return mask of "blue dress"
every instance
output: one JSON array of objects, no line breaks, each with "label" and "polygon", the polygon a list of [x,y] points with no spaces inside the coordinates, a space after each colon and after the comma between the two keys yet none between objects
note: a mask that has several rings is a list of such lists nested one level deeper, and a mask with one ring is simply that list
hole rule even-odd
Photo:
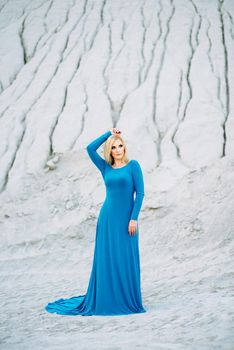
[{"label": "blue dress", "polygon": [[[122,315],[147,312],[142,304],[140,280],[140,269],[139,246],[138,242],[139,236],[139,229],[137,224],[137,232],[131,236],[128,231],[128,227],[130,219],[137,220],[141,208],[144,195],[144,186],[142,170],[137,160],[130,160],[124,167],[113,169],[97,152],[98,147],[113,133],[108,131],[87,145],[86,149],[92,161],[100,171],[104,180],[106,191],[106,197],[99,214],[97,222],[93,263],[86,295],[74,296],[68,299],[60,299],[47,304],[45,308],[48,312],[66,315]],[[134,192],[137,193],[134,199]]]}]

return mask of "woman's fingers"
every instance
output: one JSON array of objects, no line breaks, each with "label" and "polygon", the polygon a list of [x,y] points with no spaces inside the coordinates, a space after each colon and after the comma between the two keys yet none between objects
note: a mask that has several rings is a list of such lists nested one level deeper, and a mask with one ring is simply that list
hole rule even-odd
[{"label": "woman's fingers", "polygon": [[130,235],[134,235],[136,233],[137,229],[137,221],[133,220],[135,221],[130,221],[129,224],[128,230]]},{"label": "woman's fingers", "polygon": [[113,132],[116,133],[120,134],[122,132],[117,128],[113,128]]}]

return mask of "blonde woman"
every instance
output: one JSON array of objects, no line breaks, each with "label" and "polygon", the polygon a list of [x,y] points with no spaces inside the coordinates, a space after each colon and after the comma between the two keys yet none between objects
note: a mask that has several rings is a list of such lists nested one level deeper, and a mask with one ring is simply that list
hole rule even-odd
[{"label": "blonde woman", "polygon": [[[126,145],[119,129],[113,128],[102,135],[93,141],[86,147],[89,157],[102,174],[106,189],[106,198],[101,208],[97,222],[93,264],[86,295],[75,296],[69,299],[60,299],[46,306],[47,312],[55,312],[59,314],[74,315],[122,315],[147,312],[142,304],[140,280],[139,235],[138,218],[144,196],[144,184],[142,171],[138,160],[128,160]],[[97,153],[97,149],[104,143],[104,159]]]}]

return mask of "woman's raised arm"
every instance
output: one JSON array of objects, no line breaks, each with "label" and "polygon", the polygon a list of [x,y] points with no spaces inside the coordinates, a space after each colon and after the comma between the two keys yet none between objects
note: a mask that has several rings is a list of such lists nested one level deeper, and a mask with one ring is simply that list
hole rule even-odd
[{"label": "woman's raised arm", "polygon": [[105,164],[105,160],[98,154],[97,150],[108,138],[112,133],[112,130],[109,130],[94,140],[86,146],[86,149],[90,158],[97,167],[101,172],[103,174],[104,174]]}]

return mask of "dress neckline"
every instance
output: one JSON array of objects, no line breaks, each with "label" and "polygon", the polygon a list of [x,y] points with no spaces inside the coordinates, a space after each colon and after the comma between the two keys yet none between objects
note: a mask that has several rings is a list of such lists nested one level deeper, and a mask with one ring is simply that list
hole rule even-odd
[{"label": "dress neckline", "polygon": [[123,166],[118,168],[113,168],[110,164],[110,167],[114,170],[118,170],[124,168],[130,164],[131,160],[127,163],[127,164]]}]

